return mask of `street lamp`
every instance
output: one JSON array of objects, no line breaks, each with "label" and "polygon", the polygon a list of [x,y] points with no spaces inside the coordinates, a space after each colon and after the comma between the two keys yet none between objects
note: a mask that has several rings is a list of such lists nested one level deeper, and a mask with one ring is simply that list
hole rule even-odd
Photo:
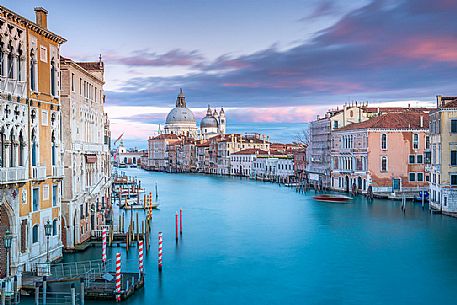
[{"label": "street lamp", "polygon": [[48,220],[46,224],[44,225],[45,235],[47,239],[47,263],[51,262],[50,261],[49,256],[49,239],[51,235],[52,231],[52,225],[50,221]]},{"label": "street lamp", "polygon": [[10,248],[11,250],[13,236],[9,230],[8,228],[3,239],[5,248],[7,253],[6,272],[6,277],[9,277],[10,269]]}]

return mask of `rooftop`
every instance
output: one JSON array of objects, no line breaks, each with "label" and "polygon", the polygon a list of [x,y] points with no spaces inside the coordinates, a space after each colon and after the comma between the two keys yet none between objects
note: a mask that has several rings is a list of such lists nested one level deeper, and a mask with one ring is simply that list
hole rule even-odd
[{"label": "rooftop", "polygon": [[233,155],[255,155],[264,154],[268,154],[268,152],[263,150],[256,149],[250,148],[252,149],[248,149],[242,150],[232,154]]},{"label": "rooftop", "polygon": [[355,123],[341,128],[335,131],[341,131],[361,129],[429,129],[429,117],[428,113],[421,112],[415,111],[404,110],[403,112],[389,112],[360,123]]}]

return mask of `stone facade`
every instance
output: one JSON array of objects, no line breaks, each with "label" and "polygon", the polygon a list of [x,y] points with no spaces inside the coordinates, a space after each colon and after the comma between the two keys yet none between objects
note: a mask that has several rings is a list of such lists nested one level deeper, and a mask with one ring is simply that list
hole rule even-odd
[{"label": "stone facade", "polygon": [[430,204],[432,208],[440,210],[444,213],[457,213],[457,117],[457,97],[449,97],[437,96],[437,108],[430,113],[430,142],[431,160],[430,173],[431,177],[430,182]]},{"label": "stone facade", "polygon": [[[63,173],[61,149],[62,149],[61,118],[59,83],[59,47],[66,40],[47,29],[47,12],[41,8],[36,8],[36,22],[32,22],[1,6],[0,7],[0,159],[0,238],[2,242],[7,230],[13,235],[10,264],[10,275],[17,275],[21,286],[21,272],[34,270],[38,263],[47,262],[48,253],[51,261],[63,256],[60,232],[61,210],[61,184]],[[0,277],[5,277],[6,253],[3,242],[0,245]],[[52,228],[48,248],[43,226],[49,222]]]},{"label": "stone facade", "polygon": [[105,210],[110,205],[111,183],[110,142],[109,124],[104,108],[105,97],[103,88],[104,82],[104,66],[102,61],[78,63],[62,57],[61,62],[62,96],[63,130],[65,141],[64,145],[65,169],[65,188],[62,203],[62,233],[65,237],[65,247],[71,249],[87,240],[91,237],[91,231],[99,229],[99,225],[105,224]]}]

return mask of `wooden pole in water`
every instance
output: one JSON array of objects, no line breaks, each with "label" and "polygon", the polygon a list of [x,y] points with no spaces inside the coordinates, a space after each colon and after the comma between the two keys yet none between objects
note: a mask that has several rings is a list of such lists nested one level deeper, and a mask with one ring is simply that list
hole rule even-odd
[{"label": "wooden pole in water", "polygon": [[176,242],[178,242],[178,212],[176,212],[175,215],[175,228],[176,238]]},{"label": "wooden pole in water", "polygon": [[140,227],[139,220],[139,216],[137,212],[136,215],[136,221],[137,237],[137,241],[139,241]]},{"label": "wooden pole in water", "polygon": [[182,208],[180,208],[180,235],[182,235],[183,224],[182,223]]},{"label": "wooden pole in water", "polygon": [[162,242],[163,244],[162,236],[162,232],[159,232],[158,235],[158,268],[160,273],[162,270]]}]

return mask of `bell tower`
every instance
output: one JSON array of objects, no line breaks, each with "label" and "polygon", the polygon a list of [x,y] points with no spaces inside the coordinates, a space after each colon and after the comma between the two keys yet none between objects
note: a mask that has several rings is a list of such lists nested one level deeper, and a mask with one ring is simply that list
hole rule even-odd
[{"label": "bell tower", "polygon": [[219,113],[218,119],[219,123],[219,133],[221,134],[225,134],[226,130],[226,120],[225,113],[223,108],[222,107]]}]

